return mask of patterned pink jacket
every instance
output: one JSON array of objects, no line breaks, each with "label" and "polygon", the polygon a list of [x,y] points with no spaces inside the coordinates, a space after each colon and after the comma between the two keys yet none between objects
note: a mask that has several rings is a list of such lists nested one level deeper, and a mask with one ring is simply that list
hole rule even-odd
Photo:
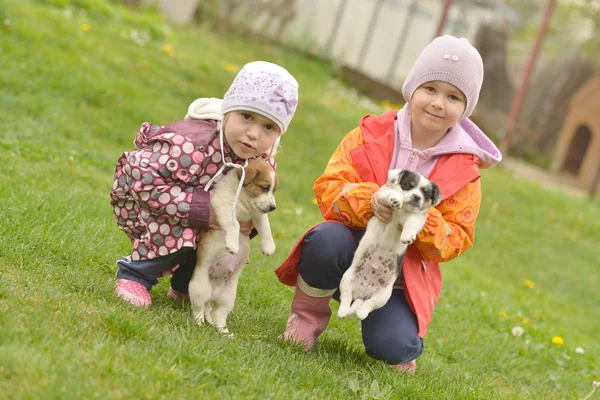
[{"label": "patterned pink jacket", "polygon": [[[123,153],[116,166],[115,179],[111,192],[111,203],[118,226],[124,231],[133,243],[132,260],[144,260],[173,253],[184,247],[195,247],[199,228],[207,229],[210,212],[210,200],[209,193],[203,190],[205,185],[216,173],[222,165],[222,159],[217,121],[185,119],[163,127],[145,122],[141,127],[134,142],[135,151]],[[240,164],[244,161],[236,156],[225,146],[224,153],[227,161]]]}]

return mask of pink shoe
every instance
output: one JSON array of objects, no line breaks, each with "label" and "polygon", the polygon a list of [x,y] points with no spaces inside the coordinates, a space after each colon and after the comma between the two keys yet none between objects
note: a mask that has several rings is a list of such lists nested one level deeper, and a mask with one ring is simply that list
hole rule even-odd
[{"label": "pink shoe", "polygon": [[412,361],[405,363],[401,364],[391,365],[389,366],[399,371],[405,371],[411,374],[415,374],[416,370],[416,360],[412,360]]},{"label": "pink shoe", "polygon": [[314,343],[327,326],[331,315],[331,311],[329,307],[329,302],[332,296],[320,297],[312,297],[305,293],[296,285],[295,294],[291,306],[291,310],[283,337],[285,340],[295,344],[303,344],[305,347],[304,351],[309,351],[313,348]]},{"label": "pink shoe", "polygon": [[170,298],[174,299],[178,302],[190,303],[190,299],[189,294],[179,292],[170,287],[167,294]]},{"label": "pink shoe", "polygon": [[116,282],[116,286],[115,291],[117,296],[121,298],[125,301],[139,307],[143,307],[148,308],[152,302],[151,298],[148,291],[145,286],[137,282],[130,280],[118,278]]}]

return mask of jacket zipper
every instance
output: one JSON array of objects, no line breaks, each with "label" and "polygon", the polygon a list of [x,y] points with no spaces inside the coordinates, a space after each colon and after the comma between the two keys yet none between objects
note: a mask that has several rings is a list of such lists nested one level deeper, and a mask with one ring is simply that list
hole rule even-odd
[{"label": "jacket zipper", "polygon": [[414,161],[415,156],[417,152],[417,150],[415,149],[413,149],[409,158],[409,161]]}]

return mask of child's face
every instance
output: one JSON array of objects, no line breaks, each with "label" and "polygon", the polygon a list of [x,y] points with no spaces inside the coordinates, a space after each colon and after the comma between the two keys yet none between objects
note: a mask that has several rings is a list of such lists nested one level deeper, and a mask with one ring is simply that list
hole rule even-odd
[{"label": "child's face", "polygon": [[410,102],[411,112],[411,121],[413,130],[417,129],[420,132],[429,132],[439,134],[443,134],[451,127],[459,121],[466,108],[466,97],[460,90],[453,85],[442,81],[429,81],[418,87],[413,94]]},{"label": "child's face", "polygon": [[281,133],[280,129],[273,121],[268,118],[256,113],[248,111],[230,111],[225,117],[223,130],[226,141],[236,155],[241,158],[246,159],[258,156],[268,151],[275,142]]}]

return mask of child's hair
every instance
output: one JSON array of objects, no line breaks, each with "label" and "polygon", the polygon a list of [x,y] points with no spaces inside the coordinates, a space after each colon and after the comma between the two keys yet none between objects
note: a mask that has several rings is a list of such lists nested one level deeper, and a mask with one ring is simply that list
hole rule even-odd
[{"label": "child's hair", "polygon": [[282,134],[286,131],[295,112],[298,102],[298,83],[288,71],[279,65],[262,61],[257,61],[246,64],[237,75],[223,98],[222,109],[223,114],[233,111],[240,110],[255,112],[272,120],[280,129]]},{"label": "child's hair", "polygon": [[404,83],[402,91],[404,99],[409,103],[415,90],[423,84],[430,81],[442,81],[452,84],[462,91],[466,98],[466,107],[461,119],[469,117],[476,106],[482,85],[484,72],[482,59],[478,51],[464,38],[458,38],[448,35],[435,38],[422,52],[409,72]]}]

